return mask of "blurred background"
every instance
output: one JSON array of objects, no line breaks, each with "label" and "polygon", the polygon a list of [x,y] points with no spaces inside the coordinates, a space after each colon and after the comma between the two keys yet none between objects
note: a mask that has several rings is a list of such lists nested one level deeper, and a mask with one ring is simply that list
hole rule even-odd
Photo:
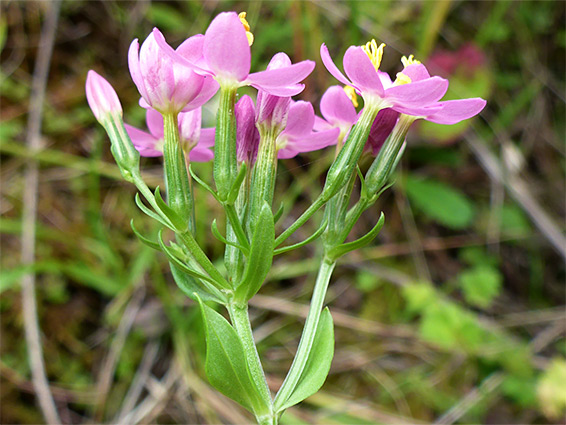
[{"label": "blurred background", "polygon": [[[325,41],[340,68],[345,48],[375,39],[387,43],[382,68],[392,75],[401,70],[400,56],[414,54],[434,73],[451,79],[448,98],[483,97],[489,102],[479,117],[454,126],[414,125],[395,183],[363,217],[354,234],[371,228],[382,210],[387,224],[373,244],[341,259],[326,298],[336,322],[336,352],[329,378],[320,392],[283,415],[282,424],[469,423],[500,424],[563,423],[566,405],[565,224],[565,4],[560,1],[323,1],[266,2],[168,1],[73,1],[62,1],[59,10],[49,1],[2,1],[0,18],[1,174],[1,423],[43,423],[49,416],[50,393],[62,423],[247,423],[252,417],[210,387],[203,373],[204,341],[198,309],[174,285],[165,257],[142,245],[133,234],[129,222],[151,234],[159,229],[134,206],[134,187],[122,181],[110,154],[108,139],[87,106],[84,91],[86,72],[92,68],[110,80],[121,98],[126,122],[143,127],[144,115],[127,68],[127,48],[134,38],[144,39],[156,25],[174,47],[190,35],[204,31],[218,11],[246,11],[254,36],[252,71],[263,70],[274,52],[285,51],[296,61],[313,58],[318,64],[300,97],[316,105],[327,87],[337,83],[320,63],[319,47]],[[269,281],[252,301],[251,316],[259,349],[272,391],[280,387],[298,343],[317,267],[317,251],[309,248],[277,257]],[[299,215],[318,194],[332,156],[330,149],[279,162],[276,202],[285,203],[284,225]],[[197,187],[197,238],[211,258],[221,260],[221,245],[210,236],[210,218],[222,215],[214,200]],[[39,339],[49,385],[33,384],[27,351],[38,354]],[[162,184],[160,159],[145,159],[142,166],[150,186]],[[211,181],[211,164],[200,164],[195,170],[204,180]],[[296,237],[314,230],[321,219],[317,215]],[[204,117],[213,126],[214,101]],[[37,320],[30,300],[37,298]],[[44,408],[36,400],[39,387]],[[34,321],[40,333],[33,339]]]}]

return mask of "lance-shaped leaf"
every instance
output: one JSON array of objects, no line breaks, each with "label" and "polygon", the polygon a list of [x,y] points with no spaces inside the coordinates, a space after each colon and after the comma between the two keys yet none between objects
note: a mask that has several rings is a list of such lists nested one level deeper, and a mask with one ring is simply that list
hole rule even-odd
[{"label": "lance-shaped leaf", "polygon": [[130,223],[132,230],[141,242],[150,247],[156,250],[161,251],[160,245],[157,243],[152,241],[145,237],[135,228],[134,224],[134,220],[133,218],[130,222]]},{"label": "lance-shaped leaf", "polygon": [[211,193],[216,200],[220,202],[220,200],[216,191],[209,185],[197,176],[192,169],[192,165],[189,165],[189,172],[193,179],[196,181],[204,188],[210,193]]},{"label": "lance-shaped leaf", "polygon": [[369,233],[358,239],[354,241],[336,246],[328,250],[327,257],[335,261],[337,259],[348,252],[358,249],[366,245],[372,241],[377,235],[380,231],[383,226],[384,222],[384,215],[382,212],[377,223],[374,227]]},{"label": "lance-shaped leaf", "polygon": [[157,204],[161,211],[171,222],[176,229],[180,231],[184,231],[187,227],[188,223],[183,220],[176,211],[166,204],[161,195],[159,187],[157,187],[155,191],[155,199]]},{"label": "lance-shaped leaf", "polygon": [[205,371],[210,383],[219,391],[252,412],[257,413],[268,411],[270,401],[264,400],[263,401],[254,384],[246,362],[246,356],[243,345],[234,329],[223,316],[204,304],[197,295],[205,326],[206,342],[206,352]]},{"label": "lance-shaped leaf", "polygon": [[[222,304],[226,302],[226,298],[222,292],[217,287],[218,284],[211,278],[189,267],[178,258],[178,254],[173,248],[166,245],[163,240],[162,230],[159,231],[158,237],[158,241],[161,249],[168,258],[171,264],[171,268],[176,282],[182,291],[188,296],[194,299],[193,293],[195,292],[206,300],[211,299]],[[182,277],[180,272],[189,277],[196,278],[189,282],[186,278],[177,280],[177,277]],[[174,274],[173,265],[177,270],[177,276]],[[191,290],[194,285],[197,289]],[[210,299],[210,296],[215,297]]]},{"label": "lance-shaped leaf", "polygon": [[218,240],[226,245],[230,245],[235,247],[242,251],[245,255],[249,255],[249,249],[244,248],[244,247],[239,244],[232,242],[229,241],[223,236],[218,228],[216,219],[214,219],[211,225],[211,230],[213,234]]},{"label": "lance-shaped leaf", "polygon": [[315,240],[323,233],[327,226],[327,220],[324,220],[319,229],[309,237],[302,241],[298,243],[288,246],[280,248],[274,250],[274,255],[278,255],[287,252],[301,247]]},{"label": "lance-shaped leaf", "polygon": [[171,271],[175,282],[182,292],[190,298],[196,301],[195,292],[202,300],[209,301],[213,301],[222,304],[226,302],[225,297],[221,297],[222,293],[217,290],[214,294],[204,285],[195,278],[194,275],[187,273],[187,268],[182,268],[178,266],[178,263],[170,262]]},{"label": "lance-shaped leaf", "polygon": [[174,230],[173,226],[168,219],[166,220],[150,209],[144,205],[140,198],[139,193],[136,193],[135,198],[136,205],[137,205],[140,210],[150,217],[161,223],[164,226],[172,230]]},{"label": "lance-shaped leaf", "polygon": [[311,350],[306,364],[295,388],[287,400],[283,401],[275,406],[276,412],[281,412],[290,407],[301,402],[318,391],[324,383],[329,373],[334,353],[334,329],[332,317],[327,306],[323,311],[320,318]]},{"label": "lance-shaped leaf", "polygon": [[274,215],[274,223],[277,223],[278,221],[282,216],[284,212],[284,204],[282,203],[281,202],[280,206],[277,211]]},{"label": "lance-shaped leaf", "polygon": [[271,267],[273,258],[274,240],[275,237],[273,217],[270,206],[265,201],[258,217],[253,233],[249,256],[244,271],[243,277],[236,290],[235,297],[236,300],[246,302],[255,295],[263,283]]}]

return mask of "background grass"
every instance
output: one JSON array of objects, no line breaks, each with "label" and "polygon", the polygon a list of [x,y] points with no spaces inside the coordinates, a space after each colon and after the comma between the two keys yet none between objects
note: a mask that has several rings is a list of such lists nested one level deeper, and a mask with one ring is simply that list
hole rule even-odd
[{"label": "background grass", "polygon": [[[484,96],[489,104],[478,118],[456,127],[415,126],[394,185],[363,218],[354,232],[361,234],[372,226],[383,209],[387,224],[375,243],[342,259],[335,273],[327,300],[336,322],[336,353],[330,375],[321,392],[284,414],[283,423],[371,424],[376,423],[555,423],[563,420],[566,395],[564,258],[550,241],[564,237],[565,3],[549,1],[443,2],[376,1],[272,2],[187,2],[63,1],[43,108],[42,151],[29,150],[24,143],[33,69],[48,2],[14,1],[0,4],[1,83],[1,249],[1,423],[41,423],[44,419],[36,403],[27,360],[21,310],[20,280],[25,273],[35,273],[44,358],[53,396],[63,422],[243,423],[251,417],[209,387],[202,371],[204,353],[202,327],[195,305],[174,286],[165,258],[139,243],[128,226],[131,218],[149,234],[158,230],[133,204],[134,189],[122,181],[110,155],[108,139],[88,108],[84,94],[86,72],[94,68],[113,84],[123,102],[126,121],[140,126],[145,118],[127,68],[127,48],[134,37],[142,39],[157,25],[174,47],[191,34],[204,31],[212,18],[222,10],[246,11],[255,36],[252,69],[263,70],[273,53],[284,50],[296,61],[309,58],[318,62],[300,98],[317,103],[325,89],[336,82],[321,65],[318,50],[323,41],[338,59],[348,46],[375,38],[388,44],[382,67],[393,75],[400,70],[399,57],[413,53],[437,72],[451,79],[451,97]],[[281,384],[296,348],[317,265],[317,253],[309,248],[277,258],[268,283],[251,302],[255,335],[272,390]],[[332,155],[331,149],[280,162],[276,202],[284,202],[287,224],[315,198]],[[22,266],[20,256],[25,164],[36,160],[40,167],[35,264]],[[211,258],[221,259],[221,246],[209,234],[210,217],[221,216],[217,204],[197,188],[197,237]],[[144,171],[152,186],[162,183],[160,159],[144,160]],[[196,171],[210,182],[212,164],[201,164]],[[301,231],[315,230],[320,216]],[[204,118],[213,121],[213,106]]]}]

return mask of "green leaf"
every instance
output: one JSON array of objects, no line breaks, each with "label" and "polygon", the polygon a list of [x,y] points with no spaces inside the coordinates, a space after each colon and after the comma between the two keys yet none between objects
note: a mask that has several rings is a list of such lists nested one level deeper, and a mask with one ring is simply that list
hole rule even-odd
[{"label": "green leaf", "polygon": [[480,265],[466,270],[459,275],[459,282],[462,288],[464,296],[467,302],[478,307],[485,308],[489,306],[495,297],[499,295],[502,283],[502,276],[498,269],[484,265]]},{"label": "green leaf", "polygon": [[329,373],[334,353],[334,329],[332,317],[327,306],[323,311],[320,318],[311,350],[307,362],[299,380],[295,388],[289,397],[282,405],[277,407],[277,411],[280,412],[290,407],[299,403],[317,392],[323,385]]},{"label": "green leaf", "polygon": [[246,175],[247,170],[247,166],[245,162],[243,162],[237,175],[235,181],[234,181],[227,198],[226,203],[233,204],[238,196],[242,182],[243,182]]},{"label": "green leaf", "polygon": [[275,234],[273,216],[270,207],[265,201],[261,210],[254,230],[250,249],[250,253],[244,271],[243,277],[236,290],[235,297],[236,300],[247,301],[257,293],[262,285],[271,267],[273,256]]},{"label": "green leaf", "polygon": [[168,205],[166,204],[161,195],[159,187],[156,187],[155,192],[155,199],[158,206],[162,213],[169,219],[176,229],[182,231],[186,229],[188,225],[179,215],[179,214]]},{"label": "green leaf", "polygon": [[139,240],[146,245],[156,250],[161,250],[160,245],[157,243],[150,240],[145,237],[135,228],[134,224],[134,220],[132,219],[130,223],[132,230]]},{"label": "green leaf", "polygon": [[135,198],[135,202],[139,209],[147,215],[160,223],[164,226],[172,230],[172,224],[170,223],[165,222],[165,220],[156,213],[144,205],[139,195],[139,193],[136,193]]},{"label": "green leaf", "polygon": [[323,233],[327,226],[327,220],[324,220],[318,230],[310,236],[304,240],[298,243],[292,245],[279,248],[274,250],[274,255],[278,255],[301,247],[306,245],[315,240]]},{"label": "green leaf", "polygon": [[378,221],[372,230],[368,233],[362,237],[354,241],[342,244],[334,247],[328,250],[327,255],[330,258],[334,260],[349,252],[360,248],[370,243],[377,235],[380,231],[384,224],[384,216],[383,212],[382,212]]},{"label": "green leaf", "polygon": [[203,301],[212,301],[223,304],[226,300],[210,293],[210,291],[204,288],[202,284],[197,281],[195,277],[187,272],[186,269],[180,267],[174,263],[170,262],[171,271],[176,284],[186,296],[196,301],[195,292]]},{"label": "green leaf", "polygon": [[265,409],[264,403],[253,382],[246,361],[246,356],[243,345],[234,329],[223,316],[204,304],[197,295],[205,326],[206,340],[206,352],[205,371],[210,383],[219,391],[252,412],[256,412]]},{"label": "green leaf", "polygon": [[447,227],[457,229],[462,229],[471,225],[475,213],[473,203],[468,200],[463,194],[450,186],[442,182],[430,179],[425,180],[408,177],[406,181],[406,192],[410,200],[416,208],[432,219]]}]

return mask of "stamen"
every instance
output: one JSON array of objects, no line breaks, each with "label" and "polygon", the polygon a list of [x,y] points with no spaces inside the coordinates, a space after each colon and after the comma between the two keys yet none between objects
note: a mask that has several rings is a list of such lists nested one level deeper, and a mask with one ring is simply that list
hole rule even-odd
[{"label": "stamen", "polygon": [[378,48],[375,38],[371,40],[371,42],[366,43],[366,45],[361,47],[370,59],[376,70],[378,70],[382,60],[383,52],[384,48],[386,45],[382,42]]},{"label": "stamen", "polygon": [[401,85],[408,84],[412,82],[411,78],[405,74],[402,73],[402,72],[398,72],[396,76],[396,80],[395,80],[393,85],[396,86]]},{"label": "stamen", "polygon": [[358,105],[357,95],[354,87],[346,85],[343,89],[351,101],[353,105],[353,106],[357,108],[359,104]]},{"label": "stamen", "polygon": [[406,67],[410,65],[421,64],[421,62],[415,59],[413,54],[408,57],[404,56],[400,59],[405,68]]},{"label": "stamen", "polygon": [[247,13],[245,12],[241,12],[238,16],[246,32],[246,36],[248,40],[249,46],[253,45],[254,40],[254,36],[252,32],[251,34],[250,28],[251,29],[249,24],[246,18]]}]

